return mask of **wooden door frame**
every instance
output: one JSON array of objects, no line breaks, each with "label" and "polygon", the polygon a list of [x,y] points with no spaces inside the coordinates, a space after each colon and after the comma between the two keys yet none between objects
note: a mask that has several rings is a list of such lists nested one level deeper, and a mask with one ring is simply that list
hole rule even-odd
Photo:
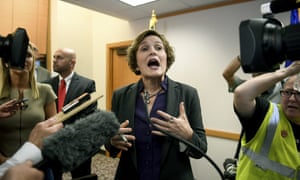
[{"label": "wooden door frame", "polygon": [[110,43],[106,45],[106,53],[107,57],[106,62],[106,109],[109,110],[110,110],[111,106],[111,101],[113,90],[113,69],[113,50],[118,48],[122,48],[130,46],[132,42],[132,40],[127,40],[129,41],[123,41],[114,43]]}]

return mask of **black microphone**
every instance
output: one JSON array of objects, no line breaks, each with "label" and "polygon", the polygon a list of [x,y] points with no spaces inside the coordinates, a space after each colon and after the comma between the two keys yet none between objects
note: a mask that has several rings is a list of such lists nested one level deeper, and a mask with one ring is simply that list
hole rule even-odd
[{"label": "black microphone", "polygon": [[83,118],[78,119],[74,123],[66,125],[64,128],[43,140],[43,145],[42,152],[44,159],[41,163],[35,167],[42,167],[46,163],[54,164],[60,166],[63,172],[67,172],[72,170],[77,167],[85,161],[93,156],[100,151],[100,147],[110,138],[118,132],[120,125],[114,113],[113,112],[103,111],[99,110]]},{"label": "black microphone", "polygon": [[[215,162],[205,153],[198,147],[190,142],[190,141],[184,139],[174,134],[172,134],[162,129],[158,128],[157,129],[157,130],[170,137],[174,138],[183,143],[189,147],[193,148],[194,149],[203,155],[204,158],[208,160],[209,163],[213,166],[220,176],[221,178],[221,180],[226,180],[221,170],[216,163],[217,162]],[[155,126],[152,122],[150,123],[154,126]]]},{"label": "black microphone", "polygon": [[300,7],[300,3],[297,3],[296,0],[273,0],[273,1],[266,3],[262,4],[261,7],[261,13],[262,15],[273,14],[279,13],[291,10],[296,9]]}]

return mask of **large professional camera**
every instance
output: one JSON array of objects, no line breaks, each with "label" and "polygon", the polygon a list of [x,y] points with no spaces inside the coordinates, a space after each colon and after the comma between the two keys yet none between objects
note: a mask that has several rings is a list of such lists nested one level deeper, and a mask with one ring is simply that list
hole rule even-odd
[{"label": "large professional camera", "polygon": [[5,37],[0,36],[0,56],[3,61],[8,64],[10,68],[24,69],[27,52],[27,51],[29,40],[26,30],[22,28],[17,28],[15,32],[9,34]]},{"label": "large professional camera", "polygon": [[241,64],[243,71],[247,73],[266,72],[270,72],[275,70],[279,68],[281,63],[287,60],[295,61],[296,60],[300,60],[300,24],[294,24],[284,27],[280,21],[274,18],[273,14],[282,12],[294,9],[300,7],[300,3],[297,3],[296,0],[274,0],[269,3],[263,4],[261,8],[263,16],[263,18],[249,19],[241,22],[239,27],[240,43],[240,52]]}]

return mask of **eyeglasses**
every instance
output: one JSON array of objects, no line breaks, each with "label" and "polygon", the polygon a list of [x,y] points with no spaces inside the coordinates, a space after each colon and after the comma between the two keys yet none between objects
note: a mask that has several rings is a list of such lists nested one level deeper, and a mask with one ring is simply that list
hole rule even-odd
[{"label": "eyeglasses", "polygon": [[290,98],[293,94],[295,98],[295,99],[300,102],[300,92],[288,90],[281,90],[280,93],[281,96],[286,98]]}]

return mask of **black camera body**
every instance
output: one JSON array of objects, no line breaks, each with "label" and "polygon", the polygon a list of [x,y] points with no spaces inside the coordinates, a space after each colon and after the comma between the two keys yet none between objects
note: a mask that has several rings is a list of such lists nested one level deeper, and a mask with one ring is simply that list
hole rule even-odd
[{"label": "black camera body", "polygon": [[29,38],[25,29],[21,28],[17,28],[15,32],[9,34],[5,37],[0,36],[0,56],[4,62],[8,64],[10,68],[24,69],[26,57],[27,55],[27,50],[29,42]]},{"label": "black camera body", "polygon": [[[284,27],[281,22],[273,17],[273,14],[269,14],[264,16],[264,18],[249,19],[241,22],[239,27],[240,47],[240,52],[241,64],[243,71],[247,73],[270,72],[280,68],[280,64],[286,60],[300,60],[300,24],[295,24]],[[284,7],[284,11],[288,9],[293,9],[299,7],[300,3],[297,4],[296,2],[278,0],[271,2],[276,2],[272,5],[277,5],[279,1],[279,5]]]}]

